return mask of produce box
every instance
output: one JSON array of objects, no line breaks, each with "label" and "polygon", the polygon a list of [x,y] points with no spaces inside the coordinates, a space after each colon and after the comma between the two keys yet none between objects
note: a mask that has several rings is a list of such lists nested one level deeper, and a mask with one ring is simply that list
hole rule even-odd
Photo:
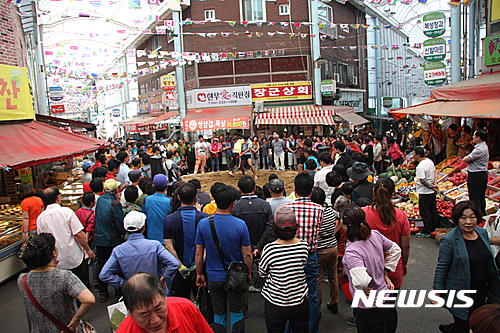
[{"label": "produce box", "polygon": [[448,177],[448,181],[452,182],[455,186],[459,186],[465,183],[467,183],[468,175],[467,173],[462,172],[458,172]]},{"label": "produce box", "polygon": [[457,158],[453,160],[449,165],[453,167],[456,167],[462,170],[466,168],[468,165],[468,164],[459,158]]},{"label": "produce box", "polygon": [[444,194],[446,198],[454,203],[455,203],[461,199],[466,195],[468,195],[468,191],[466,189],[459,187],[454,189],[446,191]]},{"label": "produce box", "polygon": [[450,165],[450,163],[453,163],[457,158],[457,156],[455,155],[453,155],[448,158],[444,160],[436,166],[436,170],[440,171]]},{"label": "produce box", "polygon": [[499,198],[496,196],[500,195],[500,188],[490,185],[488,185],[486,191],[485,190],[485,195],[486,197],[491,199],[495,198],[498,199],[494,201],[498,201]]},{"label": "produce box", "polygon": [[497,184],[500,180],[500,176],[499,178],[498,176],[491,173],[488,173],[488,184],[491,185]]},{"label": "produce box", "polygon": [[439,243],[440,243],[440,239],[444,237],[447,233],[454,229],[455,228],[436,228],[435,233],[436,231],[435,238],[436,242]]},{"label": "produce box", "polygon": [[399,203],[395,204],[395,206],[405,212],[409,220],[416,220],[421,219],[421,218],[418,205],[414,205],[411,201],[407,201],[409,202]]},{"label": "produce box", "polygon": [[489,181],[488,185],[497,186],[499,186],[500,184],[500,177],[498,177]]}]

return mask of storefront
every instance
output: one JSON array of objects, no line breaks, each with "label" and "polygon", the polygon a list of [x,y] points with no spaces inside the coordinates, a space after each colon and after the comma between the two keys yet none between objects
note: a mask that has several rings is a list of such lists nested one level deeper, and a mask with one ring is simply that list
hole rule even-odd
[{"label": "storefront", "polygon": [[209,136],[213,132],[231,130],[239,130],[241,131],[250,129],[250,124],[252,108],[251,106],[232,106],[228,107],[196,109],[189,110],[187,114],[182,121],[182,126],[183,132],[201,132]]},{"label": "storefront", "polygon": [[145,136],[151,137],[153,139],[168,138],[174,134],[178,130],[180,122],[179,117],[179,112],[175,111],[171,111],[163,114],[159,116],[150,118],[146,121],[136,125],[136,128],[140,135]]}]

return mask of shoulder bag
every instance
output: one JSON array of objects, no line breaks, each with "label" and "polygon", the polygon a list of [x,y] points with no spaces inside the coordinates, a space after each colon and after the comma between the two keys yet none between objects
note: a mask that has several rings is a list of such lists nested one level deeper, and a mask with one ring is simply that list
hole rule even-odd
[{"label": "shoulder bag", "polygon": [[227,268],[226,265],[226,261],[225,256],[221,247],[214,224],[214,217],[213,215],[209,217],[210,226],[215,246],[216,246],[222,265],[226,272],[225,291],[240,293],[245,292],[247,288],[247,280],[248,270],[246,264],[242,262],[231,262]]},{"label": "shoulder bag", "polygon": [[[27,284],[27,274],[23,276],[22,283],[24,289],[28,297],[34,306],[53,323],[64,333],[75,333],[65,325],[59,320],[49,313],[46,309],[41,306],[32,293]],[[83,333],[97,333],[93,326],[88,323],[84,321],[81,321],[83,328]]]}]

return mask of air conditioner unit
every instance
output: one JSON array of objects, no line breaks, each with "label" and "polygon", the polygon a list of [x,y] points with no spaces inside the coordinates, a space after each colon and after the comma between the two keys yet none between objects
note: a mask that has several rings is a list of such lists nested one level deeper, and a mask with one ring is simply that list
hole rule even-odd
[{"label": "air conditioner unit", "polygon": [[335,82],[340,82],[340,77],[339,73],[333,73],[333,80],[337,81]]},{"label": "air conditioner unit", "polygon": [[349,79],[350,84],[355,85],[359,84],[358,83],[358,79],[357,76],[350,76]]}]

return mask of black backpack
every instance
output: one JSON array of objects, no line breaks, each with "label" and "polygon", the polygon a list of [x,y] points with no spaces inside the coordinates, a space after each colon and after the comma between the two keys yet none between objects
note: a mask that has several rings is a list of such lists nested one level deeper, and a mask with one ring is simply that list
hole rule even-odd
[{"label": "black backpack", "polygon": [[[164,167],[165,173],[168,179],[169,183],[174,183],[180,180],[180,179],[178,176],[176,171],[173,166],[174,162],[171,160],[165,160],[163,166],[164,164]],[[171,161],[170,167],[169,169],[167,161]]]}]

